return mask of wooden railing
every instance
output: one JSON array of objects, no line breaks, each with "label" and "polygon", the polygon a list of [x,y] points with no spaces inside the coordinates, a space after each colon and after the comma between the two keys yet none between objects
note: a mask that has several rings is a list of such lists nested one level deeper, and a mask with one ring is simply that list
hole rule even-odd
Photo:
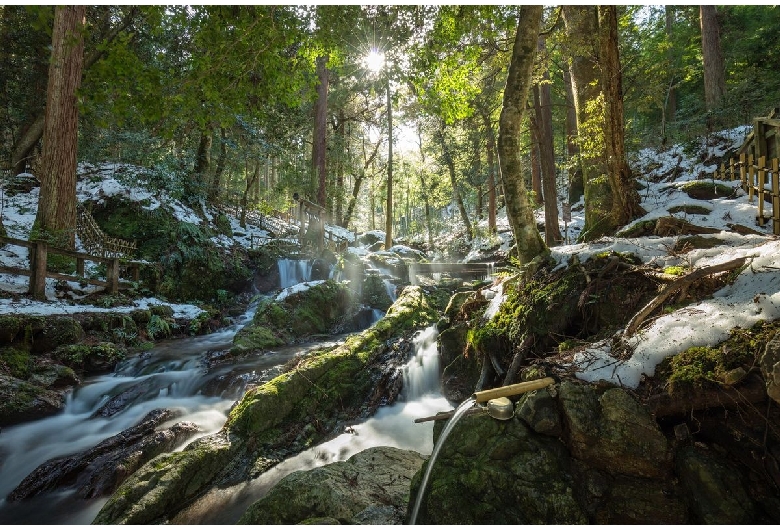
[{"label": "wooden railing", "polygon": [[107,236],[98,225],[90,213],[84,207],[79,204],[77,208],[77,233],[83,247],[89,252],[102,257],[115,257],[131,259],[137,250],[136,242]]},{"label": "wooden railing", "polygon": [[[740,180],[742,189],[746,192],[751,203],[757,196],[757,225],[763,227],[767,221],[772,220],[773,234],[780,235],[780,161],[775,157],[768,162],[766,156],[760,156],[756,162],[753,155],[747,155],[743,153],[738,159],[732,158],[727,163],[723,162],[715,174],[715,178],[723,180]],[[768,197],[773,209],[768,215],[765,211],[765,202]]]},{"label": "wooden railing", "polygon": [[[140,263],[126,260],[117,256],[110,257],[98,256],[50,246],[45,241],[29,241],[6,237],[0,237],[0,246],[7,244],[29,248],[29,269],[10,267],[0,267],[0,273],[29,276],[29,293],[37,300],[45,300],[45,286],[47,277],[68,281],[83,282],[92,285],[105,287],[107,293],[112,294],[129,285],[119,281],[123,270],[130,274],[133,281],[138,281]],[[56,254],[76,259],[76,275],[70,275],[48,271],[47,264],[49,254]],[[106,281],[84,277],[84,265],[86,261],[106,264]]]}]

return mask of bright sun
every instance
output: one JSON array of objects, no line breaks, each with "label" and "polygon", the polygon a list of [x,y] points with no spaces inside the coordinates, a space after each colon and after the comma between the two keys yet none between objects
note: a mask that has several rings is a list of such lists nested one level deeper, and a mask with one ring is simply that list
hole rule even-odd
[{"label": "bright sun", "polygon": [[385,62],[385,54],[382,52],[374,48],[372,48],[369,53],[365,56],[364,61],[366,67],[374,73],[378,73],[383,67]]}]

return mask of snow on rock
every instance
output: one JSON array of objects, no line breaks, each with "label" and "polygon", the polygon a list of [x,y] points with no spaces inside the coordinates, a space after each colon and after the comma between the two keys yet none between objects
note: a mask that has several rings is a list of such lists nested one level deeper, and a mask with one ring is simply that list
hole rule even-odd
[{"label": "snow on rock", "polygon": [[326,282],[324,280],[315,280],[317,281],[312,281],[300,283],[286,288],[283,290],[276,296],[275,301],[280,302],[287,298],[287,297],[297,293],[303,292],[314,286],[319,285]]}]

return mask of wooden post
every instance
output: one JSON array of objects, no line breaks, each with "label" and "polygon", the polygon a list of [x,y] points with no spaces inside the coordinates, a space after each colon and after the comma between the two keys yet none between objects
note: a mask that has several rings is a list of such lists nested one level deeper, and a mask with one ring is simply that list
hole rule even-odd
[{"label": "wooden post", "polygon": [[772,195],[772,202],[773,234],[780,235],[780,165],[780,161],[775,157],[772,162],[772,173],[771,177]]},{"label": "wooden post", "polygon": [[755,173],[754,158],[752,154],[748,158],[748,190],[749,202],[753,202],[755,187]]},{"label": "wooden post", "polygon": [[747,193],[746,180],[746,170],[745,166],[746,160],[746,156],[744,153],[740,155],[740,177],[742,189]]},{"label": "wooden post", "polygon": [[765,223],[764,216],[764,187],[766,171],[766,156],[760,156],[758,164],[758,183],[757,187],[758,205],[758,214],[757,225],[763,227]]},{"label": "wooden post", "polygon": [[730,166],[731,176],[730,180],[733,181],[736,179],[735,165],[735,161],[733,157],[730,160]]},{"label": "wooden post", "polygon": [[106,292],[109,294],[116,294],[119,290],[118,286],[119,274],[119,258],[113,258],[108,261],[107,265],[106,278],[107,283]]},{"label": "wooden post", "polygon": [[47,254],[48,250],[46,241],[35,241],[33,244],[31,259],[31,272],[29,290],[35,300],[40,300],[42,301],[46,299],[45,292],[47,264]]},{"label": "wooden post", "polygon": [[76,273],[77,275],[82,277],[84,276],[85,262],[84,258],[76,258]]}]

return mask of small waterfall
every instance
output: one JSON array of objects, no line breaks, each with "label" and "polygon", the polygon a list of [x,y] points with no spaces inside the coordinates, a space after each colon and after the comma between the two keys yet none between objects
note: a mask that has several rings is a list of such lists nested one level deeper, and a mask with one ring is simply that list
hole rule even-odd
[{"label": "small waterfall", "polygon": [[280,276],[280,288],[284,289],[300,283],[310,281],[311,275],[312,263],[306,260],[278,259],[277,264]]},{"label": "small waterfall", "polygon": [[403,392],[406,402],[418,399],[427,394],[438,393],[440,388],[440,366],[437,340],[438,334],[437,327],[433,325],[418,333],[413,340],[415,355],[404,368],[403,375]]},{"label": "small waterfall", "polygon": [[396,289],[396,285],[392,283],[391,279],[383,279],[384,284],[388,295],[393,303],[397,300]]},{"label": "small waterfall", "polygon": [[471,397],[462,403],[456,410],[445,426],[435,446],[428,462],[426,470],[422,480],[420,486],[414,507],[410,517],[409,524],[414,526],[430,475],[438,454],[446,439],[457,423],[476,402],[475,398]]}]

